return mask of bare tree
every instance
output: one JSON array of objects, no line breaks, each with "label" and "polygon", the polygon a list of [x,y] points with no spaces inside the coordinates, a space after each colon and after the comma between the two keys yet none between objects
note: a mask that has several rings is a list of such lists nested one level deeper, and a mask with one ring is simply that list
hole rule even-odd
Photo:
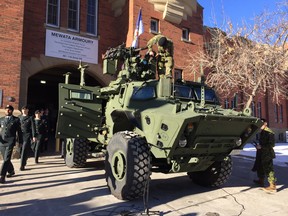
[{"label": "bare tree", "polygon": [[281,97],[287,97],[288,87],[288,45],[287,41],[288,33],[288,13],[287,9],[288,3],[286,2],[279,5],[278,10],[270,13],[264,12],[255,18],[254,24],[250,26],[244,23],[243,27],[235,27],[229,21],[225,32],[217,28],[208,28],[209,33],[205,41],[205,48],[203,52],[194,53],[190,53],[188,67],[190,71],[199,71],[200,63],[207,72],[206,83],[215,87],[218,92],[224,96],[231,95],[231,91],[243,94],[244,97],[243,106],[245,102],[244,108],[249,108],[256,94],[265,94],[269,93],[273,96],[273,100],[277,103]]}]

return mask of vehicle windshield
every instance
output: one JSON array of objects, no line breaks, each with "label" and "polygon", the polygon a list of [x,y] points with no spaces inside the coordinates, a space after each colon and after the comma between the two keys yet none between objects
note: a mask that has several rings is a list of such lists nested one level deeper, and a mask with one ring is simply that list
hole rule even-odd
[{"label": "vehicle windshield", "polygon": [[195,99],[195,94],[194,94],[192,89],[190,87],[186,86],[175,85],[174,88],[174,95],[176,98],[191,99],[189,100],[194,99]]},{"label": "vehicle windshield", "polygon": [[[218,104],[219,102],[214,90],[213,89],[209,89],[205,88],[205,101],[208,102],[216,103]],[[199,100],[201,100],[201,87],[194,87],[194,91],[196,92],[197,98]]]},{"label": "vehicle windshield", "polygon": [[152,99],[156,97],[156,94],[154,86],[141,86],[139,87],[134,87],[133,89],[132,98],[130,99],[135,100],[145,100]]},{"label": "vehicle windshield", "polygon": [[[174,88],[174,97],[181,99],[188,100],[200,101],[201,99],[201,86],[193,86],[179,85],[175,85]],[[209,88],[205,88],[205,102],[216,104],[219,104],[219,102],[214,90]]]}]

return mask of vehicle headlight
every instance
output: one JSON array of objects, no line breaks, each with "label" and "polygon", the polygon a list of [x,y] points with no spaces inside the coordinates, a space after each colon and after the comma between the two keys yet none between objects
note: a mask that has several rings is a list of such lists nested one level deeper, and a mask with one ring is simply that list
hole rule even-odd
[{"label": "vehicle headlight", "polygon": [[242,139],[240,137],[239,139],[235,141],[236,146],[238,146],[238,147],[242,145]]},{"label": "vehicle headlight", "polygon": [[245,137],[251,136],[250,135],[252,131],[252,128],[250,127],[249,126],[246,130]]},{"label": "vehicle headlight", "polygon": [[184,147],[187,145],[187,139],[185,137],[181,137],[181,139],[179,141],[179,146],[183,148]]}]

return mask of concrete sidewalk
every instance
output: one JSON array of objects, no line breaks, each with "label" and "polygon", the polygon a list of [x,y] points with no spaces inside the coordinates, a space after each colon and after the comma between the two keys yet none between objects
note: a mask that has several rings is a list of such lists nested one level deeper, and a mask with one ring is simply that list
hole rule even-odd
[{"label": "concrete sidewalk", "polygon": [[62,158],[58,155],[40,157],[40,164],[34,164],[33,158],[29,158],[26,171],[19,171],[19,160],[16,159],[12,160],[16,170],[15,177],[7,179],[7,183],[0,185],[0,216],[30,215],[28,216],[74,215],[109,216],[117,215],[122,216],[143,215],[147,206],[149,206],[149,215],[180,216],[232,216],[236,215],[247,216],[268,215],[279,216],[288,215],[288,194],[287,183],[288,175],[287,168],[277,166],[276,170],[278,181],[278,192],[275,194],[268,194],[253,185],[253,179],[256,173],[250,172],[253,161],[233,156],[233,171],[229,181],[220,188],[207,188],[198,186],[191,182],[186,173],[171,174],[153,173],[151,179],[149,190],[149,198],[146,204],[142,198],[132,201],[121,201],[112,196],[106,186],[104,164],[103,160],[89,160],[85,168],[73,169],[66,167]]}]

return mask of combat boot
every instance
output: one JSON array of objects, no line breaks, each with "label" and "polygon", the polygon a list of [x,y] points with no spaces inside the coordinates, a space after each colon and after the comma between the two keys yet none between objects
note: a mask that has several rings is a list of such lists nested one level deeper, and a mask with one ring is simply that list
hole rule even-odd
[{"label": "combat boot", "polygon": [[264,187],[264,178],[260,178],[257,180],[253,180],[254,183],[261,187]]},{"label": "combat boot", "polygon": [[276,185],[275,183],[270,183],[270,185],[268,187],[264,188],[261,189],[268,193],[273,193],[277,192]]},{"label": "combat boot", "polygon": [[0,183],[3,184],[5,183],[5,176],[1,176],[0,179]]}]

